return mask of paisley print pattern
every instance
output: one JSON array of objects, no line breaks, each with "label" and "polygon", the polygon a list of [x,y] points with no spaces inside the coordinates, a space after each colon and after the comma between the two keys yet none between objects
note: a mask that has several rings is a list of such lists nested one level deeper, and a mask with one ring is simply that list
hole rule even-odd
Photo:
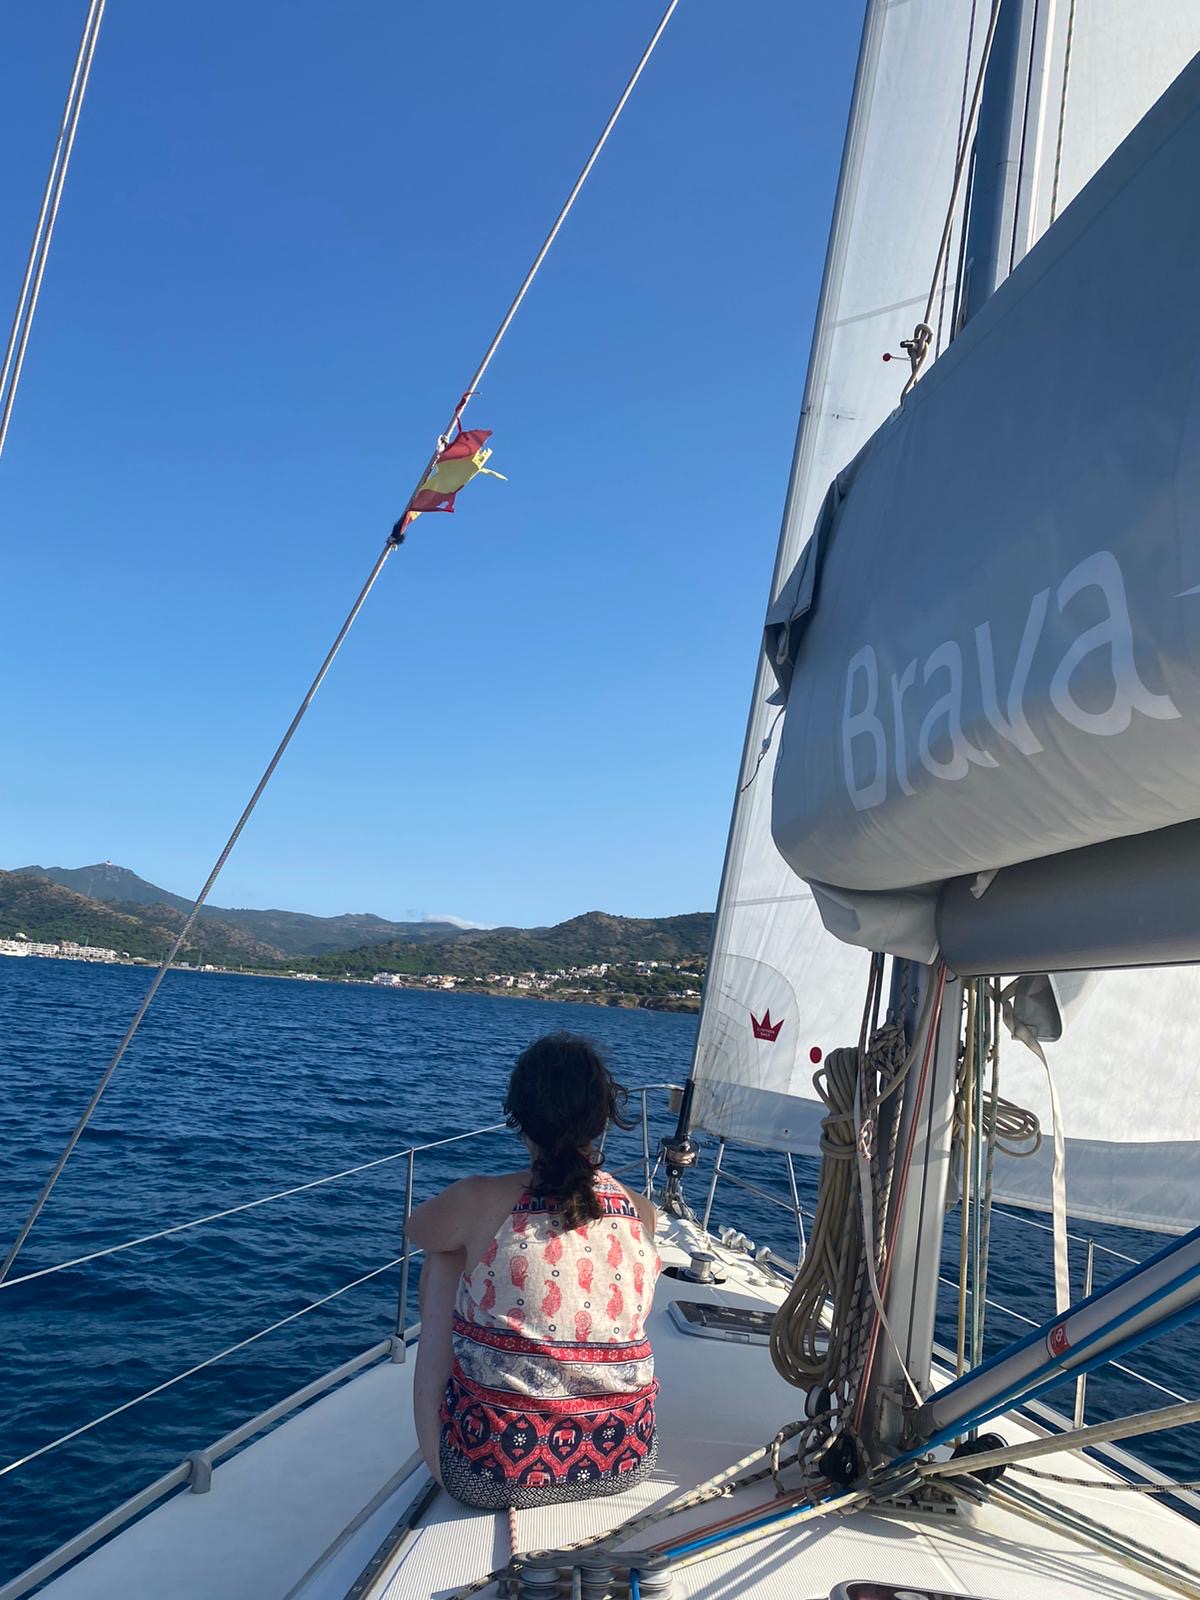
[{"label": "paisley print pattern", "polygon": [[528,1506],[617,1492],[650,1473],[656,1457],[653,1356],[644,1332],[659,1266],[657,1253],[625,1191],[607,1174],[599,1171],[594,1182],[603,1217],[576,1229],[564,1228],[556,1199],[524,1192],[477,1265],[460,1279],[453,1323],[454,1364],[442,1404],[441,1469],[446,1488],[461,1502],[482,1507]]}]

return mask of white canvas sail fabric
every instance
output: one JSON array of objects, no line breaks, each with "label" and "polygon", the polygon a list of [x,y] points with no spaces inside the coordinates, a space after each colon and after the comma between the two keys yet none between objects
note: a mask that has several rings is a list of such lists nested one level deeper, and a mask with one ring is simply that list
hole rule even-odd
[{"label": "white canvas sail fabric", "polygon": [[[779,598],[774,624],[830,606],[837,584],[821,557],[833,550],[846,584],[840,691],[845,694],[850,659],[866,642],[890,641],[888,659],[876,652],[890,799],[927,829],[916,855],[906,854],[905,831],[871,805],[855,809],[853,843],[841,842],[843,883],[821,897],[826,921],[846,936],[927,959],[936,949],[931,892],[949,868],[974,874],[982,898],[999,863],[1198,815],[1196,728],[1200,664],[1200,582],[1200,346],[1193,283],[1200,236],[1184,202],[1200,162],[1195,65],[1108,171],[920,385],[908,418],[894,419],[829,493],[819,537]],[[1193,966],[1094,973],[1067,1013],[1061,1037],[1044,1045],[1063,1109],[1068,1210],[1078,1218],[1180,1233],[1200,1223],[1200,970]],[[1146,9],[1099,0],[1080,14],[1060,153],[1041,169],[1032,193],[1044,229],[1054,184],[1060,213],[1200,44],[1200,7],[1161,3]],[[1035,1158],[996,1160],[996,1198],[1050,1210],[1050,1098],[1043,1064],[1015,1042],[1004,1049],[1003,1092],[1038,1113],[1048,1137]],[[846,773],[844,723],[818,752],[790,700],[778,784],[786,805],[812,805],[821,778]],[[920,762],[924,713],[902,727],[909,795],[897,766],[893,688],[924,689],[928,660],[950,639],[961,647],[940,654],[944,720],[926,736],[936,775]],[[989,830],[989,779],[1014,754],[1032,770],[1045,754],[1061,764],[1036,788],[1015,786],[1006,840]],[[790,629],[788,671],[820,656],[803,623]],[[866,594],[861,575],[889,562],[896,576],[887,593]],[[960,738],[997,764],[966,757],[961,780],[946,770]],[[1045,295],[1023,345],[1021,320],[1054,270],[1060,289]],[[893,476],[885,478],[874,455],[885,439]],[[928,453],[922,430],[947,426]],[[851,763],[853,784],[878,778]],[[815,878],[829,864],[795,861]],[[959,792],[951,809],[936,802],[946,790]],[[866,505],[862,475],[878,474]],[[873,541],[850,536],[870,524]]]},{"label": "white canvas sail fabric", "polygon": [[[922,317],[950,195],[964,103],[977,66],[983,23],[969,0],[875,0],[868,6],[851,115],[771,599],[806,542],[828,483],[897,404],[908,361],[883,362]],[[709,1132],[774,1148],[816,1153],[819,1123],[811,1053],[857,1041],[867,970],[866,955],[830,939],[822,927],[810,891],[778,854],[770,834],[771,755],[755,767],[777,710],[766,702],[776,684],[760,659],[718,911],[696,1055],[694,1121]],[[755,1023],[766,1011],[782,1025],[775,1039],[755,1036]],[[950,309],[939,304],[934,328],[942,342],[948,338]]]},{"label": "white canvas sail fabric", "polygon": [[[892,891],[933,895],[938,883],[1190,821],[1200,809],[1200,583],[1200,210],[1182,202],[1200,169],[1200,59],[1196,60],[1024,260],[862,453],[842,483],[846,492],[809,552],[790,615],[774,617],[788,707],[774,789],[774,839],[794,869],[810,882],[832,886],[842,907],[863,902],[863,941],[879,949],[870,913]],[[931,916],[924,946],[897,952],[927,959],[936,944]]]},{"label": "white canvas sail fabric", "polygon": [[[1076,1218],[1096,1222],[1115,1222],[1176,1234],[1200,1225],[1200,969],[1190,966],[1101,972],[1091,975],[1067,1014],[1060,1039],[1042,1045],[1058,1091],[1066,1140],[1067,1210]],[[1018,1159],[997,1155],[994,1173],[995,1199],[1049,1212],[1051,1150],[1048,1136],[1035,1156]],[[1001,1058],[1002,1094],[1037,1113],[1047,1136],[1051,1125],[1046,1069],[1022,1044],[1005,1042]]]},{"label": "white canvas sail fabric", "polygon": [[[1038,204],[1034,220],[1035,238],[1048,227],[1057,174],[1057,211],[1063,211],[1200,49],[1200,8],[1191,0],[1088,0],[1071,7],[1059,0],[1049,52],[1047,131],[1044,157],[1037,169]],[[1065,101],[1061,92],[1069,26],[1072,21]],[[1055,132],[1061,112],[1061,143]]]}]

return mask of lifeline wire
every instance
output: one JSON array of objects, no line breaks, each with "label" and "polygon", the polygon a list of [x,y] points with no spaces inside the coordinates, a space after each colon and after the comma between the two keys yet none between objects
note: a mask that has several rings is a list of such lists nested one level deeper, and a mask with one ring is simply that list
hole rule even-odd
[{"label": "lifeline wire", "polygon": [[[670,1],[613,110],[483,356],[431,457],[418,477],[400,519],[386,541],[341,628],[182,925],[49,1176],[20,1229],[0,1269],[0,1284],[4,1281],[138,1029],[165,976],[182,947],[218,877],[391,554],[403,540],[403,523],[421,486],[435,463],[467,400],[487,370],[614,127],[679,2]],[[104,0],[92,0],[102,9]]]},{"label": "lifeline wire", "polygon": [[67,174],[106,0],[90,0],[27,262],[0,372],[0,452],[2,456]]},{"label": "lifeline wire", "polygon": [[105,1247],[0,1282],[0,1290],[10,1289],[37,1279],[71,1269],[214,1222],[226,1219],[284,1198],[288,1198],[391,1163],[410,1155],[477,1136],[507,1130],[507,1123],[499,1122],[469,1133],[393,1152],[281,1190]]},{"label": "lifeline wire", "polygon": [[112,1418],[125,1412],[147,1399],[152,1398],[318,1308],[347,1292],[389,1271],[403,1262],[404,1257],[400,1256],[360,1276],[253,1334],[219,1351],[198,1363],[32,1451],[0,1467],[0,1478],[5,1476],[28,1463],[89,1432]]}]

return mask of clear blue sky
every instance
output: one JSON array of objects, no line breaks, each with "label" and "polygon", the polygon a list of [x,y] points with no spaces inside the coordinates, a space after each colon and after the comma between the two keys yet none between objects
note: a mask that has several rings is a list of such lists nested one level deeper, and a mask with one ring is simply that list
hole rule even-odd
[{"label": "clear blue sky", "polygon": [[[4,562],[0,865],[118,862],[179,893],[197,889],[659,14],[659,0],[517,0],[466,9],[395,0],[208,0],[201,6],[110,0],[0,483]],[[472,409],[509,481],[472,484],[454,517],[424,517],[388,570],[212,897],[219,903],[547,924],[590,908],[653,916],[713,905],[761,618],[789,466],[862,10],[807,0],[685,0]],[[7,327],[84,11],[83,0],[5,9],[0,127],[0,316]]]}]

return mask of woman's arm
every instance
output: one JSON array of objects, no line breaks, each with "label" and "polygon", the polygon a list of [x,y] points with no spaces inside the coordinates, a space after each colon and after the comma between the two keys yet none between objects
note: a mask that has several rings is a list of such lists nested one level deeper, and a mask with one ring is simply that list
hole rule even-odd
[{"label": "woman's arm", "polygon": [[440,1406],[452,1366],[452,1317],[459,1279],[467,1264],[468,1224],[475,1180],[468,1178],[457,1182],[413,1210],[407,1227],[408,1246],[425,1251],[420,1283],[421,1334],[418,1342],[413,1398],[418,1444],[432,1476],[440,1483]]},{"label": "woman's arm", "polygon": [[492,1238],[521,1187],[522,1174],[502,1178],[473,1177],[460,1180],[415,1209],[408,1220],[407,1239],[410,1246],[426,1252],[420,1285],[421,1327],[414,1381],[414,1409],[418,1441],[428,1468],[439,1483],[440,1406],[453,1361],[451,1340],[454,1303],[461,1274],[476,1264],[486,1244]]},{"label": "woman's arm", "polygon": [[420,1278],[420,1304],[421,1326],[414,1379],[414,1414],[418,1443],[427,1466],[435,1480],[440,1484],[440,1406],[452,1365],[452,1314],[459,1278],[465,1264],[465,1249],[435,1250],[427,1253]]},{"label": "woman's arm", "polygon": [[479,1202],[478,1190],[480,1179],[466,1178],[457,1181],[413,1210],[409,1219],[407,1237],[410,1244],[429,1253],[461,1250],[467,1245],[470,1220],[478,1210]]}]

